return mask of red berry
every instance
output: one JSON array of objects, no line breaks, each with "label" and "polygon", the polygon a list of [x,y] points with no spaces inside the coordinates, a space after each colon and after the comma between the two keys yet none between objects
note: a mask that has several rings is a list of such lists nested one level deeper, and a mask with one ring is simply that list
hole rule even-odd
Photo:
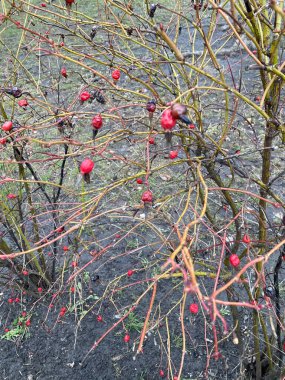
[{"label": "red berry", "polygon": [[25,107],[28,106],[28,103],[26,99],[23,99],[18,101],[18,105],[21,107]]},{"label": "red berry", "polygon": [[2,130],[7,132],[11,130],[13,126],[12,122],[10,121],[6,121],[2,126]]},{"label": "red berry", "polygon": [[145,191],[142,195],[141,200],[144,202],[151,202],[153,201],[152,192],[149,190]]},{"label": "red berry", "polygon": [[62,233],[64,231],[64,227],[63,226],[56,229],[57,234],[58,233]]},{"label": "red berry", "polygon": [[14,193],[9,193],[7,196],[8,199],[13,199],[17,198],[17,195],[13,194]]},{"label": "red berry", "polygon": [[176,124],[176,120],[173,116],[170,109],[167,109],[162,113],[161,118],[161,125],[164,130],[168,130],[169,131],[173,129],[173,128]]},{"label": "red berry", "polygon": [[260,96],[256,96],[254,100],[258,102],[260,102],[261,98]]},{"label": "red berry", "polygon": [[97,321],[99,322],[103,322],[103,317],[100,315],[97,316]]},{"label": "red berry", "polygon": [[230,263],[233,267],[237,267],[240,263],[240,260],[237,254],[231,254],[231,255],[229,259]]},{"label": "red berry", "polygon": [[199,310],[199,307],[197,303],[192,303],[191,305],[190,303],[189,310],[190,312],[194,314],[197,314]]},{"label": "red berry", "polygon": [[120,239],[121,237],[121,235],[120,234],[116,234],[115,237],[116,239]]},{"label": "red berry", "polygon": [[112,74],[112,78],[116,81],[120,79],[120,74],[121,76],[120,72],[121,71],[117,69],[113,71]]},{"label": "red berry", "polygon": [[135,181],[139,184],[143,184],[143,180],[140,178],[139,178]]},{"label": "red berry", "polygon": [[126,334],[124,337],[124,342],[127,343],[130,341],[130,335]]},{"label": "red berry", "polygon": [[128,270],[127,275],[129,277],[131,277],[134,273],[134,271],[132,270]]},{"label": "red berry", "polygon": [[69,247],[67,246],[63,246],[63,251],[68,251],[69,249]]},{"label": "red berry", "polygon": [[78,266],[78,263],[76,261],[72,261],[71,266],[74,268]]},{"label": "red berry", "polygon": [[169,156],[170,159],[175,159],[178,155],[178,151],[170,151]]},{"label": "red berry", "polygon": [[102,126],[103,124],[103,120],[101,115],[99,114],[95,116],[94,116],[92,120],[92,124],[93,128],[99,130]]},{"label": "red berry", "polygon": [[80,99],[82,103],[83,102],[87,101],[90,97],[90,93],[86,91],[84,93],[83,91],[80,95]]},{"label": "red berry", "polygon": [[195,125],[193,124],[189,124],[188,127],[190,129],[195,129]]},{"label": "red berry", "polygon": [[283,350],[285,353],[285,341],[283,344]]},{"label": "red berry", "polygon": [[61,307],[60,312],[65,313],[66,313],[67,309],[66,307]]},{"label": "red berry", "polygon": [[150,143],[148,144],[154,145],[155,143],[155,139],[152,137],[150,137],[148,142]]},{"label": "red berry", "polygon": [[42,293],[43,292],[43,288],[41,287],[39,287],[38,290],[39,293]]},{"label": "red berry", "polygon": [[27,312],[25,311],[24,310],[21,314],[22,317],[26,317],[27,316]]},{"label": "red berry", "polygon": [[65,46],[64,42],[62,42],[58,45],[62,47]]},{"label": "red berry", "polygon": [[147,102],[146,106],[146,110],[151,113],[154,113],[156,109],[156,104],[154,100],[150,100],[152,101]]},{"label": "red berry", "polygon": [[20,302],[20,298],[16,297],[14,301],[15,303],[19,303]]},{"label": "red berry", "polygon": [[179,376],[175,376],[174,375],[173,380],[179,380],[178,377]]},{"label": "red berry", "polygon": [[31,321],[29,320],[28,319],[25,323],[25,324],[28,328],[31,324]]},{"label": "red berry", "polygon": [[80,172],[83,174],[88,174],[92,171],[94,167],[94,163],[91,159],[87,158],[88,159],[84,159],[80,166]]},{"label": "red berry", "polygon": [[249,244],[251,242],[250,238],[248,234],[245,234],[243,237],[242,242],[246,243],[244,244]]},{"label": "red berry", "polygon": [[65,78],[67,78],[68,74],[67,76],[67,72],[66,67],[62,67],[61,70],[61,75]]},{"label": "red berry", "polygon": [[41,3],[41,7],[46,7],[47,6],[46,3]]},{"label": "red berry", "polygon": [[24,276],[28,276],[28,274],[29,274],[27,270],[23,270],[22,273]]},{"label": "red berry", "polygon": [[159,371],[159,376],[162,377],[166,376],[165,375],[164,371],[162,370]]},{"label": "red berry", "polygon": [[5,145],[7,143],[7,139],[5,138],[1,138],[0,140],[0,144],[3,145]]},{"label": "red berry", "polygon": [[5,328],[4,331],[6,333],[10,331],[10,329],[9,328]]},{"label": "red berry", "polygon": [[14,301],[14,299],[13,298],[9,298],[8,301],[8,303],[12,304]]},{"label": "red berry", "polygon": [[71,287],[70,290],[71,293],[75,293],[75,287]]}]

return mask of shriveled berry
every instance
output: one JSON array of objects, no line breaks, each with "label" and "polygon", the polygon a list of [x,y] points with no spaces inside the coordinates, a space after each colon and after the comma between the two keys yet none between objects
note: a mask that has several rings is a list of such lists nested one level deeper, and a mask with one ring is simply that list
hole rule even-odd
[{"label": "shriveled berry", "polygon": [[143,184],[143,180],[140,178],[139,178],[135,181],[139,184]]},{"label": "shriveled berry", "polygon": [[88,159],[84,159],[80,166],[80,172],[83,174],[88,174],[92,171],[94,167],[94,163],[91,159],[87,158]]},{"label": "shriveled berry", "polygon": [[78,266],[78,263],[76,261],[72,261],[71,266],[74,268]]},{"label": "shriveled berry", "polygon": [[127,333],[124,337],[124,342],[127,343],[130,341],[130,335],[128,334]]},{"label": "shriveled berry", "polygon": [[150,100],[152,101],[147,102],[146,106],[146,110],[151,113],[154,113],[156,109],[156,102],[154,100]]},{"label": "shriveled berry", "polygon": [[6,121],[2,126],[2,130],[6,132],[11,131],[11,130],[13,127],[13,123],[10,121]]},{"label": "shriveled berry", "polygon": [[173,128],[176,124],[176,120],[173,116],[170,109],[167,109],[162,113],[161,118],[161,125],[164,130],[169,131],[173,129]]},{"label": "shriveled berry", "polygon": [[86,91],[84,93],[83,91],[80,95],[80,99],[82,103],[83,102],[87,101],[90,97],[90,93]]},{"label": "shriveled berry", "polygon": [[237,267],[240,263],[240,260],[237,254],[231,254],[229,259],[230,263],[233,267]]},{"label": "shriveled berry", "polygon": [[112,74],[112,78],[116,81],[120,79],[121,73],[120,75],[120,70],[117,69],[113,71]]},{"label": "shriveled berry", "polygon": [[152,202],[153,200],[152,192],[149,190],[145,191],[142,195],[141,200],[144,202]]},{"label": "shriveled berry", "polygon": [[178,151],[170,151],[169,156],[170,159],[175,159],[178,155]]},{"label": "shriveled berry", "polygon": [[148,141],[150,145],[154,145],[155,143],[155,139],[152,137],[150,137]]},{"label": "shriveled berry", "polygon": [[92,120],[92,124],[93,128],[98,130],[99,129],[101,128],[103,124],[103,120],[101,115],[99,114],[95,116],[94,116]]},{"label": "shriveled berry", "polygon": [[173,105],[172,103],[171,110],[170,108],[172,116],[176,119],[179,119],[181,116],[186,114],[187,112],[187,108],[186,106],[179,103],[174,103]]},{"label": "shriveled berry", "polygon": [[197,303],[192,303],[191,305],[190,303],[189,310],[192,314],[197,314],[199,310],[199,307]]}]

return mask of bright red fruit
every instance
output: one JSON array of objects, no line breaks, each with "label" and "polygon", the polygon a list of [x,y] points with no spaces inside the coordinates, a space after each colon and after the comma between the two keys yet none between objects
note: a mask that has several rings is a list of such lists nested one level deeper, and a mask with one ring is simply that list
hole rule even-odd
[{"label": "bright red fruit", "polygon": [[28,101],[26,99],[22,99],[18,101],[18,105],[21,107],[27,107],[28,105]]},{"label": "bright red fruit", "polygon": [[169,131],[173,129],[173,128],[176,124],[176,120],[173,116],[170,109],[167,109],[162,113],[161,118],[161,125],[164,130]]},{"label": "bright red fruit", "polygon": [[144,202],[151,202],[153,201],[152,192],[149,190],[145,191],[142,195],[141,200]]},{"label": "bright red fruit", "polygon": [[97,316],[97,321],[99,322],[103,322],[103,317],[100,315]]},{"label": "bright red fruit", "polygon": [[124,342],[127,343],[130,341],[130,335],[128,334],[127,333],[124,337]]},{"label": "bright red fruit", "polygon": [[[68,74],[67,76],[67,72],[66,67],[62,67],[61,70],[61,75],[65,78],[67,78]],[[83,94],[82,92],[81,96]]]},{"label": "bright red fruit", "polygon": [[190,129],[195,129],[195,125],[193,124],[189,124],[188,127]]},{"label": "bright red fruit", "polygon": [[10,329],[9,328],[5,328],[4,331],[6,333],[10,331]]},{"label": "bright red fruit", "polygon": [[194,303],[192,303],[191,305],[190,303],[189,310],[190,312],[194,314],[197,314],[199,310],[199,308],[198,304]]},{"label": "bright red fruit", "polygon": [[1,138],[0,140],[0,144],[3,145],[5,145],[7,143],[7,139],[5,138]]},{"label": "bright red fruit", "polygon": [[170,159],[175,159],[178,155],[178,151],[170,151],[169,156]]},{"label": "bright red fruit", "polygon": [[13,194],[14,193],[9,193],[7,196],[8,199],[13,199],[17,198],[17,195]]},{"label": "bright red fruit", "polygon": [[20,298],[16,297],[14,301],[16,302],[14,303],[19,303],[20,302]]},{"label": "bright red fruit", "polygon": [[71,287],[70,290],[71,293],[75,293],[75,287]]},{"label": "bright red fruit", "polygon": [[47,6],[46,3],[41,3],[42,8],[43,7],[46,7]]},{"label": "bright red fruit", "polygon": [[129,277],[131,277],[133,275],[134,271],[132,270],[128,270],[127,275]]},{"label": "bright red fruit", "polygon": [[174,375],[173,380],[179,380],[178,377],[179,376],[175,376]]},{"label": "bright red fruit", "polygon": [[162,370],[159,371],[159,376],[162,377],[166,376],[165,375],[164,371]]},{"label": "bright red fruit", "polygon": [[92,125],[94,129],[99,129],[101,128],[103,124],[103,120],[101,115],[99,114],[95,116],[94,116],[92,120]]},{"label": "bright red fruit", "polygon": [[245,234],[243,237],[242,242],[246,243],[244,244],[248,244],[252,241],[251,240],[248,234]]},{"label": "bright red fruit", "polygon": [[60,310],[61,312],[66,313],[67,309],[66,307],[62,307]]},{"label": "bright red fruit", "polygon": [[69,247],[67,246],[63,246],[63,251],[68,251],[69,249]]},{"label": "bright red fruit", "polygon": [[139,178],[135,181],[139,184],[143,184],[143,180],[140,178]]},{"label": "bright red fruit", "polygon": [[26,317],[27,316],[27,312],[25,311],[24,310],[21,314],[22,317]]},{"label": "bright red fruit", "polygon": [[240,260],[237,254],[232,254],[229,259],[230,263],[233,267],[237,267],[240,263]]},{"label": "bright red fruit", "polygon": [[27,320],[25,324],[28,328],[31,324],[31,321],[29,320]]},{"label": "bright red fruit", "polygon": [[120,79],[120,74],[121,76],[120,72],[121,71],[117,69],[113,71],[112,74],[112,78],[116,81]]},{"label": "bright red fruit", "polygon": [[9,298],[8,301],[8,303],[12,304],[14,301],[14,299],[13,298]]},{"label": "bright red fruit", "polygon": [[150,137],[148,142],[150,143],[148,144],[154,145],[155,143],[155,139],[152,137]]},{"label": "bright red fruit", "polygon": [[29,274],[27,270],[23,270],[22,273],[24,276],[28,276],[28,274]]},{"label": "bright red fruit", "polygon": [[74,268],[78,266],[78,263],[76,261],[72,261],[71,266]]},{"label": "bright red fruit", "polygon": [[82,92],[80,95],[80,99],[82,103],[83,102],[87,101],[90,97],[91,96],[89,92],[85,91],[86,92]]},{"label": "bright red fruit", "polygon": [[2,126],[2,130],[7,132],[11,130],[13,126],[13,123],[10,121],[6,121]]},{"label": "bright red fruit", "polygon": [[87,158],[88,159],[84,159],[80,166],[80,172],[83,174],[88,174],[92,171],[94,167],[94,163],[91,159]]},{"label": "bright red fruit", "polygon": [[57,234],[58,233],[62,233],[64,231],[64,227],[63,226],[56,229]]},{"label": "bright red fruit", "polygon": [[39,293],[42,293],[43,292],[43,288],[41,287],[39,287],[38,290]]}]

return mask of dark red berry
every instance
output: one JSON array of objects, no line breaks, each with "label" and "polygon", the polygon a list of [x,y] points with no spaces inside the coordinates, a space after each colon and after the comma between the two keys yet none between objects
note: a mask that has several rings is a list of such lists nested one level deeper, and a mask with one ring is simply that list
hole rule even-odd
[{"label": "dark red berry", "polygon": [[124,337],[124,342],[127,343],[130,341],[130,335],[128,334],[127,333]]},{"label": "dark red berry", "polygon": [[178,155],[178,151],[170,151],[169,156],[170,159],[175,159]]},{"label": "dark red berry", "polygon": [[92,124],[93,128],[98,130],[99,129],[101,128],[103,124],[103,120],[101,115],[99,114],[95,116],[94,116],[92,120]]},{"label": "dark red berry", "polygon": [[80,99],[82,103],[83,102],[87,101],[90,97],[90,93],[86,91],[84,93],[83,91],[80,95]]},{"label": "dark red berry", "polygon": [[131,277],[134,273],[134,271],[132,270],[128,270],[127,275],[129,277]]},{"label": "dark red berry", "polygon": [[149,142],[150,145],[154,145],[155,143],[155,139],[152,137],[150,137],[148,142]]},{"label": "dark red berry", "polygon": [[31,321],[29,320],[28,319],[25,323],[25,324],[28,328],[31,324]]},{"label": "dark red berry", "polygon": [[7,143],[7,139],[5,138],[1,138],[0,140],[0,144],[3,145],[5,145]]},{"label": "dark red berry", "polygon": [[[66,67],[62,67],[61,70],[61,75],[65,78],[67,78],[68,74],[67,76],[67,71]],[[81,95],[84,94],[83,92]]]},{"label": "dark red berry", "polygon": [[154,100],[150,100],[152,101],[147,102],[146,106],[146,110],[151,113],[154,113],[156,109],[156,104]]},{"label": "dark red berry", "polygon": [[139,184],[143,184],[143,180],[140,178],[139,178],[135,181]]},{"label": "dark red berry", "polygon": [[26,99],[22,99],[18,101],[18,105],[21,107],[27,107],[28,105],[28,101]]}]

